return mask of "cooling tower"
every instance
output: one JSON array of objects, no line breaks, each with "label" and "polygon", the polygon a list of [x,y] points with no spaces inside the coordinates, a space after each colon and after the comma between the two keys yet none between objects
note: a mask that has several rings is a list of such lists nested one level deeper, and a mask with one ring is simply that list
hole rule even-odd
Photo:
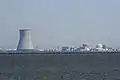
[{"label": "cooling tower", "polygon": [[31,30],[29,29],[20,29],[19,31],[20,37],[19,42],[17,48],[17,50],[27,50],[34,49],[32,42],[31,35]]}]

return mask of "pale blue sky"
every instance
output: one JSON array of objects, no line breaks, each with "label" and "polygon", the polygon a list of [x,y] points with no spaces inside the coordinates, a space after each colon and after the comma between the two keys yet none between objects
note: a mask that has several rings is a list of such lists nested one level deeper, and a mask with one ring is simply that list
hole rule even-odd
[{"label": "pale blue sky", "polygon": [[23,28],[30,28],[32,29],[32,33],[33,43],[41,48],[58,46],[67,45],[79,45],[83,43],[88,43],[91,45],[95,45],[99,43],[103,43],[108,45],[111,46],[120,46],[120,0],[0,0],[0,47],[9,48],[15,48],[17,44],[19,36],[18,33],[18,29]]}]

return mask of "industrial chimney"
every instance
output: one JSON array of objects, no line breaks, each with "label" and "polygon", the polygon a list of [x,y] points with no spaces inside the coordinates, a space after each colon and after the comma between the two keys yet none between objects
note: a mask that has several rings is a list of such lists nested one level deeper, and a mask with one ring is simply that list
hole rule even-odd
[{"label": "industrial chimney", "polygon": [[29,50],[34,49],[32,42],[31,35],[31,30],[29,29],[20,29],[19,31],[20,37],[19,42],[17,48],[17,50]]}]

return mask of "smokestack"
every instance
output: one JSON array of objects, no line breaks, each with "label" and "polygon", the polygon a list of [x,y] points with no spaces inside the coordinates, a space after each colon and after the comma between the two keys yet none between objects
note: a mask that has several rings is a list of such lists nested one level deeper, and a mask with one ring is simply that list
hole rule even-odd
[{"label": "smokestack", "polygon": [[29,50],[34,49],[32,42],[31,35],[31,30],[29,29],[20,29],[19,31],[20,37],[19,42],[17,48],[17,50]]}]

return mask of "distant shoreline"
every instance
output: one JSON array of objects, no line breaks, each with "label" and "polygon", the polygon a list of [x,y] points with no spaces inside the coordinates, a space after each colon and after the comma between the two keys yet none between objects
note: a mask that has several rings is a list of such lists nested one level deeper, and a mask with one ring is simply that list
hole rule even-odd
[{"label": "distant shoreline", "polygon": [[102,54],[100,55],[107,54],[120,54],[120,51],[113,51],[105,52],[101,52],[97,51],[99,52],[96,51],[92,52],[88,51],[78,52],[31,52],[27,51],[23,52],[25,51],[21,52],[17,51],[19,52],[0,52],[0,56],[2,54],[6,55],[7,53],[7,55],[10,54],[18,54],[27,55],[27,54],[36,55],[34,54],[42,55],[40,54],[45,55],[91,55]]}]

